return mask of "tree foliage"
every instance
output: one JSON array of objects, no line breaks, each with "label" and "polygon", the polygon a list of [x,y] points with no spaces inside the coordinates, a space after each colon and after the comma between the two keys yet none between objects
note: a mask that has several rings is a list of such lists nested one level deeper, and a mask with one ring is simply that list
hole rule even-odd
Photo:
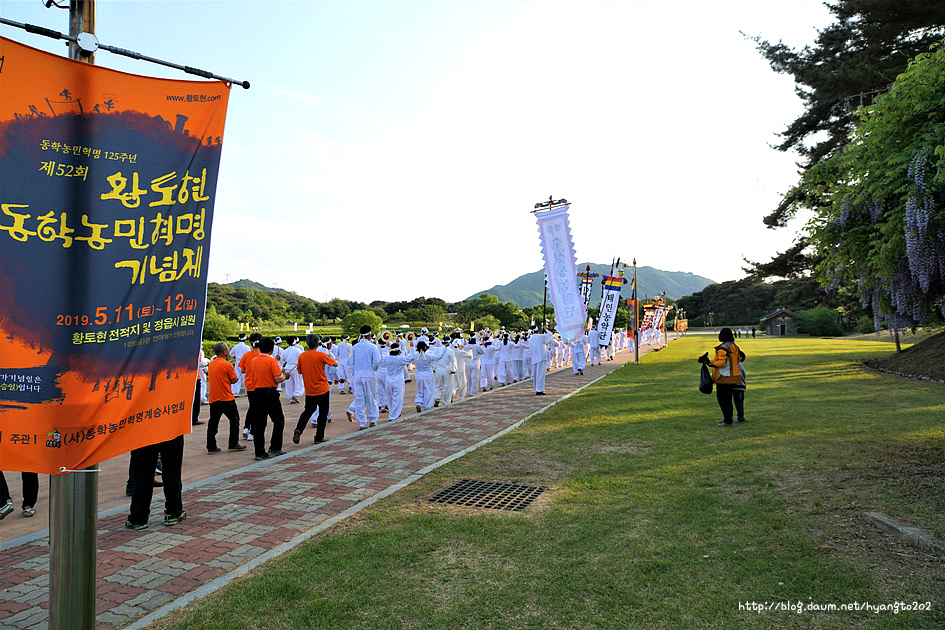
[{"label": "tree foliage", "polygon": [[344,332],[353,335],[357,335],[363,325],[369,325],[374,333],[378,333],[383,322],[377,314],[370,310],[358,310],[350,313],[343,318],[341,325]]},{"label": "tree foliage", "polygon": [[219,341],[228,339],[237,334],[238,327],[236,322],[230,320],[224,316],[217,313],[215,307],[211,306],[207,309],[205,316],[203,334],[203,339],[210,341]]},{"label": "tree foliage", "polygon": [[[775,147],[782,151],[795,150],[805,158],[801,168],[808,170],[844,147],[856,120],[855,112],[858,107],[871,105],[876,96],[886,91],[912,58],[925,51],[945,33],[945,3],[925,0],[838,0],[828,6],[837,21],[819,32],[815,45],[796,50],[780,42],[772,43],[759,37],[755,38],[759,50],[775,72],[793,75],[796,85],[796,92],[804,104],[804,111],[780,134],[781,142]],[[788,193],[780,205],[764,219],[768,227],[782,227],[799,207],[817,207],[822,200],[817,191],[802,182]]]},{"label": "tree foliage", "polygon": [[839,336],[843,333],[840,321],[840,314],[837,310],[826,307],[816,307],[818,308],[802,310],[797,312],[798,331],[813,336]]},{"label": "tree foliage", "polygon": [[939,44],[933,52],[919,55],[893,84],[889,92],[878,97],[872,106],[861,109],[848,145],[843,150],[808,171],[803,183],[827,201],[811,224],[813,242],[822,261],[818,267],[823,282],[830,289],[849,283],[859,287],[862,305],[873,310],[877,331],[883,322],[895,327],[923,325],[937,313],[945,316],[945,116],[945,46]]}]

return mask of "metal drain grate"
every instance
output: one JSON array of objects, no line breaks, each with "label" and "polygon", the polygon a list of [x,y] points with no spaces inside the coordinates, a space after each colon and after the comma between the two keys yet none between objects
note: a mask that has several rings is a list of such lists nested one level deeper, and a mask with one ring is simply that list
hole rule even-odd
[{"label": "metal drain grate", "polygon": [[466,479],[462,479],[454,484],[434,494],[429,500],[430,502],[479,508],[518,511],[524,510],[529,505],[541,494],[547,490],[543,487],[536,487],[519,484],[494,482]]}]

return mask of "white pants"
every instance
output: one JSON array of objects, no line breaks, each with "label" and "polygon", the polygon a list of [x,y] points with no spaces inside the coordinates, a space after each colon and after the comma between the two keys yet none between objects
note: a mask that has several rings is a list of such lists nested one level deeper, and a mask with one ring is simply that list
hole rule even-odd
[{"label": "white pants", "polygon": [[590,365],[601,364],[601,349],[599,345],[592,344],[590,351]]},{"label": "white pants", "polygon": [[434,374],[432,371],[416,371],[415,376],[417,383],[417,394],[415,398],[415,405],[420,405],[422,410],[430,409],[433,406],[435,393]]},{"label": "white pants", "polygon": [[368,422],[376,422],[379,416],[379,410],[377,404],[377,394],[376,390],[377,382],[375,376],[366,376],[353,379],[352,387],[354,396],[353,406],[355,407],[354,412],[360,426],[364,427],[368,426]]},{"label": "white pants", "polygon": [[512,365],[511,360],[499,360],[498,365],[497,374],[499,383],[503,384],[511,382],[513,380],[512,373]]},{"label": "white pants", "polygon": [[467,387],[469,395],[474,397],[478,392],[481,378],[480,375],[480,367],[477,361],[474,363],[466,363],[465,367]]},{"label": "white pants", "polygon": [[533,369],[532,375],[534,379],[535,392],[543,392],[545,387],[545,375],[548,368],[548,360],[533,363],[532,367]]},{"label": "white pants", "polygon": [[522,380],[527,377],[526,376],[522,359],[512,359],[512,378],[517,381]]},{"label": "white pants", "polygon": [[295,366],[287,366],[287,369],[291,369],[285,383],[286,396],[290,399],[296,398],[301,399],[304,395],[304,383],[302,377]]},{"label": "white pants", "polygon": [[388,399],[386,387],[386,373],[377,372],[376,377],[377,404],[379,408],[388,407]]},{"label": "white pants", "polygon": [[583,351],[582,347],[572,351],[573,362],[572,365],[574,373],[578,373],[579,370],[583,370],[585,368],[586,362]]},{"label": "white pants", "polygon": [[244,375],[242,370],[238,366],[234,366],[238,381],[232,385],[231,389],[233,396],[239,396],[241,390],[244,386]]},{"label": "white pants", "polygon": [[388,420],[391,421],[398,419],[401,415],[403,406],[405,385],[402,379],[402,374],[398,373],[389,378],[385,380],[385,395],[389,412]]},{"label": "white pants", "polygon": [[495,364],[490,362],[481,362],[481,388],[484,390],[492,390],[495,384]]},{"label": "white pants", "polygon": [[453,401],[457,401],[465,397],[468,392],[464,362],[460,362],[462,363],[459,370],[451,375],[451,385],[453,394],[452,397]]},{"label": "white pants", "polygon": [[446,405],[450,404],[452,395],[452,382],[451,375],[448,369],[441,368],[434,371],[434,383],[435,399]]},{"label": "white pants", "polygon": [[[339,393],[345,393],[346,389],[346,380],[348,380],[348,376],[345,367],[340,363],[336,368],[336,372],[335,376],[338,381]],[[353,382],[351,386],[353,390]]]}]

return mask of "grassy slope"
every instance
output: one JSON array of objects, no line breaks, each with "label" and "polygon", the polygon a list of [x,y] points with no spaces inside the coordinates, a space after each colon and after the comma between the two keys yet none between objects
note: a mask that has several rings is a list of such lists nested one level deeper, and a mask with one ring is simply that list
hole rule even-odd
[{"label": "grassy slope", "polygon": [[[941,386],[869,373],[855,361],[889,348],[862,341],[792,339],[744,340],[748,361],[747,425],[717,428],[715,398],[697,393],[696,357],[708,340],[689,337],[614,374],[501,439],[437,471],[258,572],[159,624],[176,628],[934,628],[945,627],[945,572],[943,563],[878,533],[863,517],[877,509],[944,536],[945,399]],[[432,507],[422,498],[464,476],[550,485],[555,490],[521,515]],[[739,609],[739,602],[878,603],[932,601],[932,613],[749,612]]]}]

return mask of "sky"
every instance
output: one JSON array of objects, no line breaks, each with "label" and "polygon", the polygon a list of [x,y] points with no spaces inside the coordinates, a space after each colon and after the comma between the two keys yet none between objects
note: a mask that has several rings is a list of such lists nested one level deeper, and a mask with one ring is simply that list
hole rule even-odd
[{"label": "sky", "polygon": [[[215,207],[208,281],[223,283],[245,278],[322,301],[332,298],[393,301],[435,296],[453,302],[543,267],[533,205],[550,197],[570,200],[570,223],[578,261],[605,263],[615,257],[668,271],[691,272],[720,282],[742,278],[743,258],[763,262],[792,245],[804,218],[776,231],[761,222],[797,179],[797,155],[771,149],[781,131],[803,110],[791,76],[775,75],[746,34],[802,48],[832,19],[821,1],[505,1],[184,1],[97,0],[95,33],[100,42],[251,83],[251,89],[231,88]],[[0,16],[68,33],[68,10],[46,9],[42,0],[2,0]],[[182,72],[100,51],[95,64],[146,76],[192,79]],[[66,56],[63,43],[0,24],[0,35]]]}]

